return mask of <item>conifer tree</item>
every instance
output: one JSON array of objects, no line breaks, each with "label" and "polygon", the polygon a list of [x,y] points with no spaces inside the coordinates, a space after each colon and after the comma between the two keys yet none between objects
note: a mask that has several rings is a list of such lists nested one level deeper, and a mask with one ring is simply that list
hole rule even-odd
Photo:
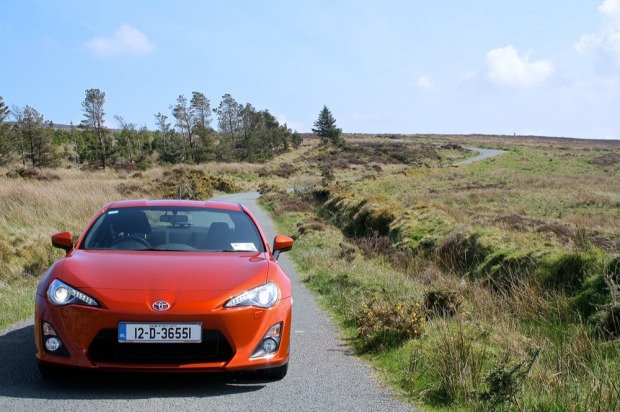
[{"label": "conifer tree", "polygon": [[319,114],[318,119],[314,123],[314,128],[311,130],[320,137],[322,144],[326,144],[330,142],[339,147],[344,146],[344,140],[341,135],[342,134],[342,130],[336,126],[336,120],[328,108],[325,105]]},{"label": "conifer tree", "polygon": [[82,103],[82,110],[85,118],[81,123],[82,126],[93,133],[97,143],[97,153],[101,163],[102,168],[105,169],[109,150],[108,146],[107,135],[107,130],[104,124],[105,120],[104,119],[105,113],[103,107],[105,103],[105,93],[100,91],[99,89],[88,89],[84,100]]},{"label": "conifer tree", "polygon": [[10,125],[6,122],[11,112],[4,102],[2,96],[0,96],[0,165],[8,164],[11,161],[16,150],[14,139],[14,135],[11,130]]}]

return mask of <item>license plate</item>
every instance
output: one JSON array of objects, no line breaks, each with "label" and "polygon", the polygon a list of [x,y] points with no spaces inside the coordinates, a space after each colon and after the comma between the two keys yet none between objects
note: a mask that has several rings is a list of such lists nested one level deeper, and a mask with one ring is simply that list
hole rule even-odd
[{"label": "license plate", "polygon": [[118,341],[122,343],[126,342],[163,343],[200,343],[202,336],[202,327],[201,323],[132,323],[124,322],[119,324],[118,333]]}]

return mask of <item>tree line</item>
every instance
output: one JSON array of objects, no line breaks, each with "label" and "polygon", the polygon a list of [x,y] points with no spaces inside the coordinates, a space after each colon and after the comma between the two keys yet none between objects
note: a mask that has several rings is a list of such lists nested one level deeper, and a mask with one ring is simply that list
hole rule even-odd
[{"label": "tree line", "polygon": [[35,109],[29,106],[8,108],[0,95],[0,166],[19,161],[23,167],[55,167],[69,160],[77,167],[129,167],[146,168],[154,164],[198,164],[211,161],[230,162],[264,162],[301,144],[302,136],[281,123],[267,110],[258,110],[248,103],[242,105],[229,94],[225,94],[217,107],[212,108],[209,99],[202,93],[193,91],[190,99],[181,94],[166,115],[160,112],[155,114],[156,130],[148,130],[145,126],[139,127],[120,116],[114,116],[119,128],[111,129],[105,125],[105,93],[98,89],[88,89],[85,93],[82,109],[84,117],[79,125],[72,125],[68,128],[58,128]]}]

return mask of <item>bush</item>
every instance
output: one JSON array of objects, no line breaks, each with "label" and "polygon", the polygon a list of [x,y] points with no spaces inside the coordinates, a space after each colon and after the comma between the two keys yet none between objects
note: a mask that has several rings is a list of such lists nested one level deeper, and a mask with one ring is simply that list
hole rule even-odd
[{"label": "bush", "polygon": [[324,231],[325,227],[324,223],[320,220],[316,218],[308,218],[304,220],[297,223],[297,238],[307,233],[314,232],[319,232]]},{"label": "bush", "polygon": [[285,179],[289,178],[297,172],[297,170],[293,165],[284,162],[279,164],[279,167],[275,168],[269,168],[265,167],[257,171],[257,174],[261,177],[266,177],[271,178],[274,176],[280,177]]},{"label": "bush", "polygon": [[240,188],[234,183],[232,179],[226,176],[218,175],[210,175],[205,177],[211,187],[216,190],[226,193],[235,193],[240,191]]},{"label": "bush", "polygon": [[9,178],[19,178],[35,180],[44,181],[49,181],[60,180],[59,176],[55,174],[43,174],[40,169],[34,168],[22,168],[7,172],[6,175]]},{"label": "bush", "polygon": [[485,379],[487,387],[480,395],[480,399],[491,404],[493,408],[503,403],[516,401],[516,395],[521,388],[531,369],[540,354],[540,348],[529,348],[527,358],[512,364],[506,361],[493,370]]},{"label": "bush", "polygon": [[429,314],[433,314],[445,317],[450,317],[457,314],[461,304],[459,300],[456,292],[444,290],[432,290],[427,292],[424,299],[424,307]]},{"label": "bush", "polygon": [[[161,180],[157,179],[150,183],[152,196],[170,199],[206,200],[212,197],[215,190],[227,193],[234,193],[240,190],[229,177],[218,175],[208,175],[202,170],[186,168],[175,168],[170,171],[165,171]],[[124,189],[131,189],[130,186]]]},{"label": "bush", "polygon": [[408,301],[393,301],[381,295],[376,295],[363,305],[356,318],[356,323],[358,330],[358,336],[361,341],[363,351],[373,352],[398,346],[410,339],[420,337],[424,330],[425,318],[419,303]]},{"label": "bush", "polygon": [[169,171],[164,172],[162,180],[154,182],[162,197],[168,199],[178,199],[205,200],[213,196],[213,189],[208,178],[203,171],[186,168],[176,168]]},{"label": "bush", "polygon": [[275,193],[280,192],[279,187],[273,184],[269,184],[264,182],[261,182],[258,187],[258,193],[262,195],[263,195],[274,192]]}]

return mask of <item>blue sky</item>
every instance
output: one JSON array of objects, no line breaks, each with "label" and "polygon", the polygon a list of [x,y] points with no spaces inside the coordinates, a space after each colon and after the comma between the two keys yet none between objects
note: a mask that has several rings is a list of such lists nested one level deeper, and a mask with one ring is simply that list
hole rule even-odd
[{"label": "blue sky", "polygon": [[249,103],[259,110],[266,109],[292,129],[308,133],[324,104],[328,107],[345,133],[443,133],[526,134],[588,138],[620,139],[620,0],[324,0],[227,0],[118,0],[1,0],[0,5],[0,94],[9,108],[31,106],[47,119],[59,124],[78,123],[84,118],[81,107],[87,89],[97,88],[106,93],[106,126],[117,127],[116,114],[128,122],[154,129],[156,112],[172,117],[170,109],[180,94],[190,98],[193,91],[205,93],[215,108],[227,92],[240,103]]}]

